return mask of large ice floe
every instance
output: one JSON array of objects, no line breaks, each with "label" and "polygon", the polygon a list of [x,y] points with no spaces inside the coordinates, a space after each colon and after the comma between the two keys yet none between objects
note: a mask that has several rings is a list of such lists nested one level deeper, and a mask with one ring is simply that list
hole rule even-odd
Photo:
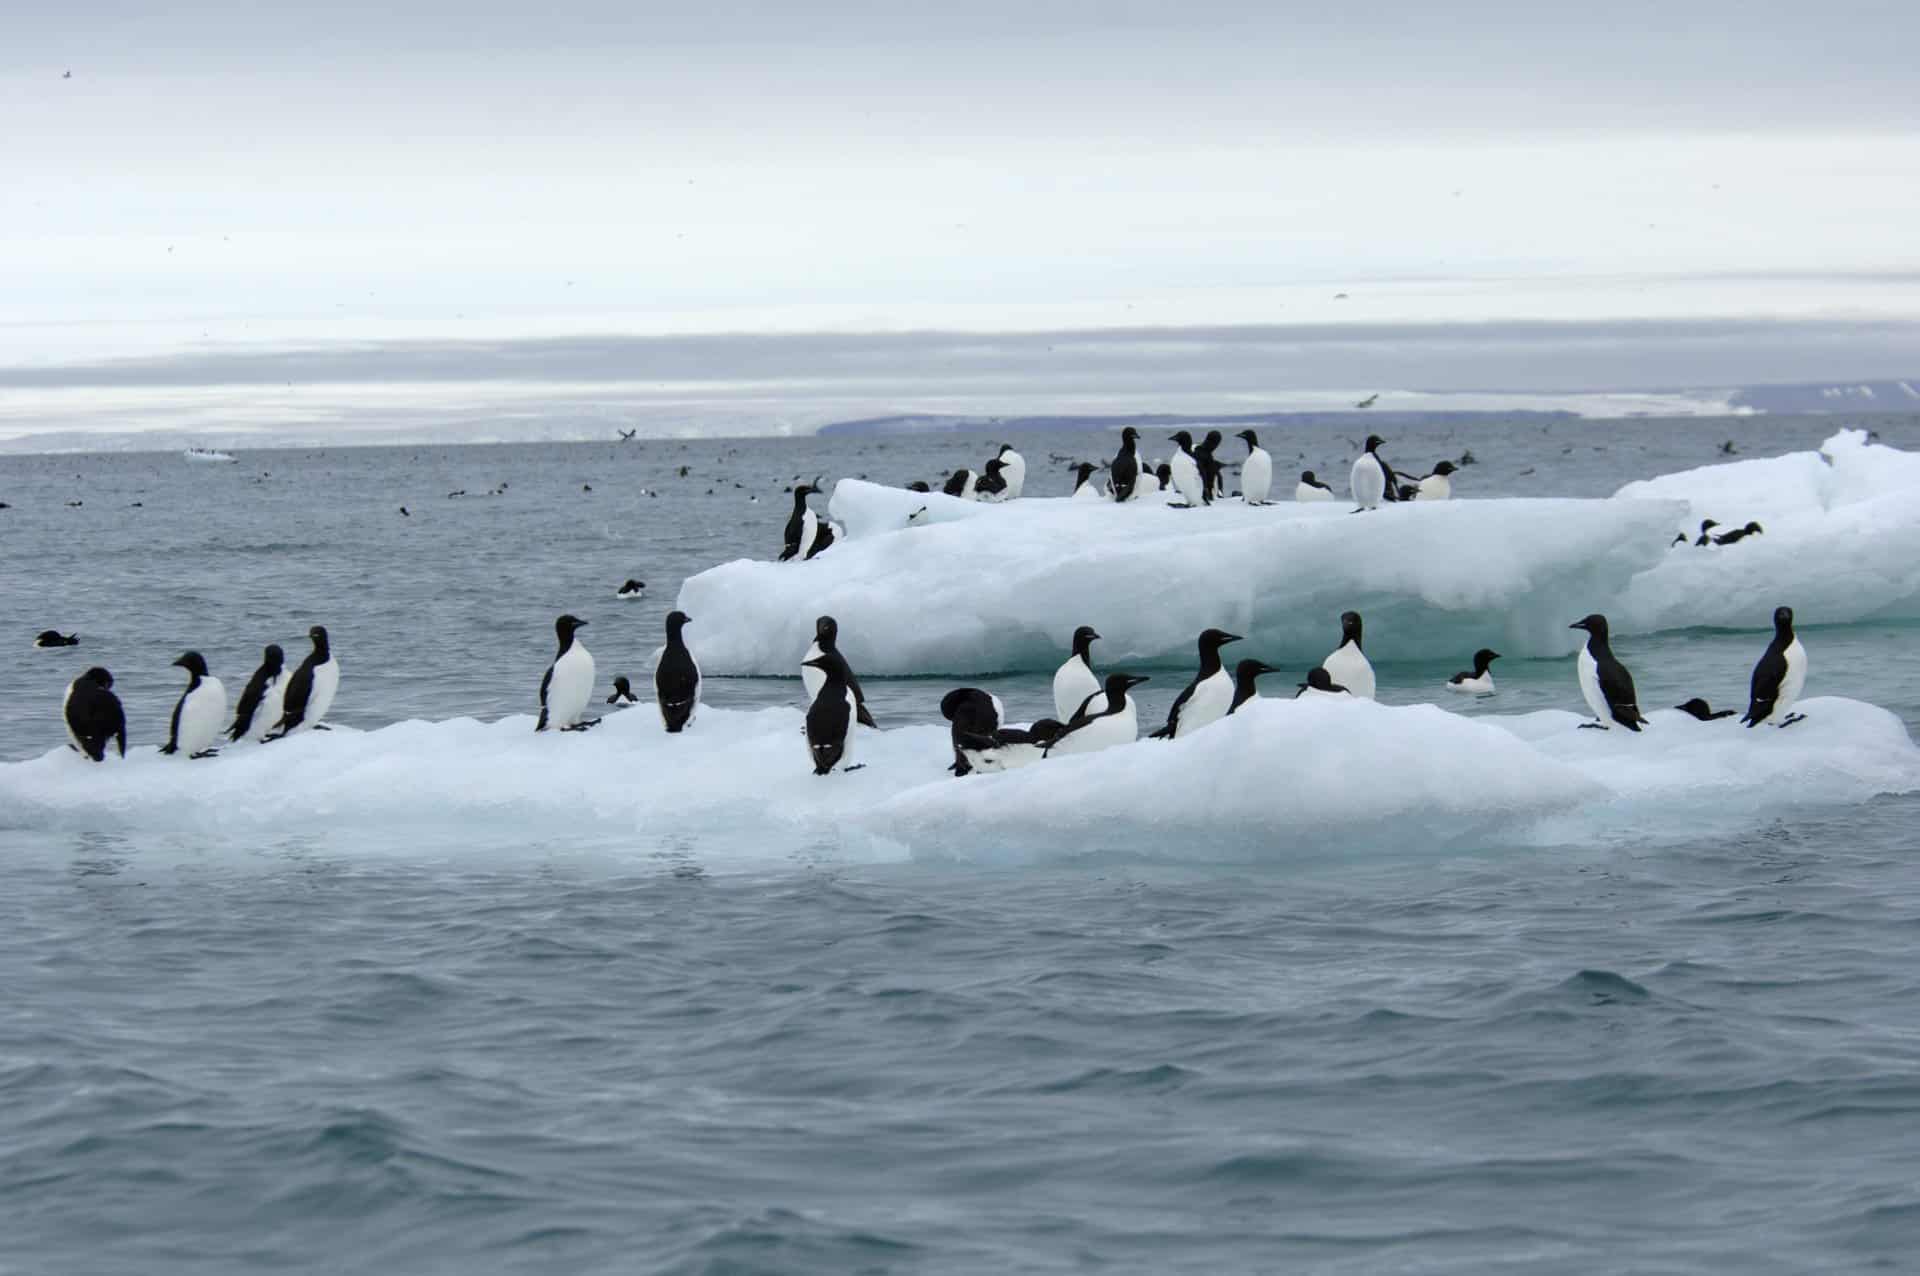
[{"label": "large ice floe", "polygon": [[779,860],[813,847],[839,857],[1067,858],[1111,852],[1176,860],[1277,862],[1374,849],[1405,855],[1480,846],[1661,839],[1703,830],[1748,828],[1786,810],[1863,802],[1879,794],[1920,792],[1920,753],[1892,713],[1857,701],[1820,697],[1800,704],[1808,718],[1788,730],[1699,722],[1673,711],[1655,711],[1643,733],[1581,730],[1570,712],[1467,717],[1433,705],[1395,706],[1339,699],[1261,700],[1181,741],[1141,741],[1094,754],[1050,758],[1013,772],[952,778],[945,725],[856,732],[859,771],[813,776],[797,709],[705,710],[689,733],[668,737],[646,704],[613,716],[591,734],[535,735],[531,718],[407,722],[367,733],[336,729],[190,763],[146,749],[97,765],[64,748],[0,768],[0,829],[191,835],[197,845],[257,846],[304,833],[357,845],[364,836],[455,855],[486,839],[563,844],[575,838],[641,856],[676,847],[713,862]]},{"label": "large ice floe", "polygon": [[[1819,451],[1717,465],[1628,485],[1610,499],[1470,499],[1391,506],[1357,517],[1346,502],[1247,507],[1233,500],[1202,510],[1044,498],[989,505],[843,479],[830,506],[847,538],[806,564],[737,559],[686,580],[678,606],[695,617],[702,668],[717,674],[792,674],[820,613],[836,615],[849,661],[868,676],[1051,669],[1078,624],[1099,629],[1105,666],[1180,664],[1190,657],[1194,633],[1213,624],[1246,635],[1266,659],[1313,662],[1333,647],[1342,610],[1363,612],[1369,654],[1386,661],[1490,645],[1511,656],[1556,656],[1573,650],[1568,621],[1596,610],[1610,614],[1617,635],[1699,626],[1766,628],[1774,605],[1788,603],[1809,626],[1920,615],[1920,456],[1869,443],[1861,430],[1833,436]],[[1765,532],[1724,548],[1670,547],[1677,530],[1696,532],[1703,516],[1731,526],[1758,520]]]}]

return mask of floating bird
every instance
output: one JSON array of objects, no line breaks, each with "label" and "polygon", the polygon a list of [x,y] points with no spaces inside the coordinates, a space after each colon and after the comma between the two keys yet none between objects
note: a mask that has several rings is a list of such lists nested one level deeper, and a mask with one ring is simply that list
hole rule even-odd
[{"label": "floating bird", "polygon": [[112,690],[114,678],[104,667],[92,667],[70,683],[63,700],[63,716],[72,746],[94,762],[104,762],[106,746],[110,739],[117,742],[119,756],[124,758],[126,751],[126,727],[122,704]]},{"label": "floating bird", "polygon": [[638,703],[637,697],[633,691],[627,676],[619,675],[613,679],[613,692],[607,697],[606,703],[613,705],[625,705]]},{"label": "floating bird", "polygon": [[877,724],[866,704],[863,691],[856,676],[837,649],[838,628],[836,619],[828,614],[817,618],[815,638],[803,657],[801,674],[808,703],[813,703],[826,679],[825,669],[812,663],[818,655],[829,654],[841,657],[845,678],[855,698],[857,709],[857,720],[860,725],[877,729]]},{"label": "floating bird", "polygon": [[77,634],[62,635],[58,631],[49,629],[38,633],[33,646],[43,649],[56,648],[75,646],[79,644]]},{"label": "floating bird", "polygon": [[555,622],[558,649],[541,682],[539,690],[540,713],[536,725],[536,732],[585,730],[597,724],[598,719],[582,719],[595,683],[595,661],[584,645],[576,640],[577,630],[590,622],[564,613]]},{"label": "floating bird", "polygon": [[171,717],[169,740],[159,751],[167,756],[184,751],[190,760],[214,756],[219,752],[214,746],[226,717],[227,699],[223,684],[209,673],[205,660],[198,651],[188,651],[172,663],[176,666],[186,669],[189,675],[189,684],[176,703]]},{"label": "floating bird", "polygon": [[1149,737],[1156,739],[1181,739],[1225,716],[1233,701],[1235,686],[1233,677],[1224,669],[1220,656],[1220,647],[1242,639],[1238,636],[1214,627],[1201,632],[1197,640],[1199,667],[1194,679],[1181,692],[1171,707],[1166,723]]},{"label": "floating bird", "polygon": [[1341,614],[1342,642],[1322,663],[1329,676],[1351,694],[1361,698],[1374,699],[1376,690],[1375,674],[1362,649],[1363,621],[1358,611],[1346,611]]},{"label": "floating bird", "polygon": [[236,742],[249,736],[262,737],[283,711],[283,699],[287,678],[284,666],[284,651],[278,644],[269,644],[264,648],[262,662],[250,678],[240,698],[234,719],[226,733],[229,739]]},{"label": "floating bird", "polygon": [[1647,721],[1639,710],[1634,683],[1629,672],[1614,656],[1610,649],[1608,622],[1602,614],[1594,613],[1568,627],[1587,631],[1588,637],[1577,658],[1577,676],[1583,697],[1596,720],[1581,724],[1582,728],[1605,730],[1608,718],[1637,733]]},{"label": "floating bird", "polygon": [[1750,704],[1741,722],[1749,728],[1765,723],[1774,723],[1783,728],[1803,720],[1806,716],[1792,711],[1803,690],[1807,671],[1807,655],[1794,630],[1794,617],[1791,607],[1779,606],[1774,611],[1775,635],[1752,672]]},{"label": "floating bird", "polygon": [[639,599],[643,596],[645,585],[642,581],[629,577],[618,589],[616,593],[616,599],[631,601]]},{"label": "floating bird", "polygon": [[701,676],[697,663],[684,641],[682,631],[692,618],[675,609],[666,619],[667,642],[656,666],[654,677],[657,703],[667,733],[680,733],[692,722],[700,700]]},{"label": "floating bird", "polygon": [[1451,692],[1480,696],[1491,695],[1496,691],[1490,668],[1491,662],[1501,657],[1500,653],[1484,648],[1475,652],[1473,659],[1473,669],[1469,672],[1459,672],[1451,676],[1446,685]]}]

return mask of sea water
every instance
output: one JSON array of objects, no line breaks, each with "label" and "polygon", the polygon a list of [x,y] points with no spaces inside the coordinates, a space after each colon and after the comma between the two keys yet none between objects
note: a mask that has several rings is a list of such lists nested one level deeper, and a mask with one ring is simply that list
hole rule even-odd
[{"label": "sea water", "polygon": [[[486,1270],[669,1271],[1805,1270],[1906,1264],[1920,1238],[1920,988],[1910,954],[1920,929],[1919,800],[1896,796],[1641,844],[1433,847],[1412,818],[1400,843],[1359,858],[1299,856],[1251,870],[1174,831],[1159,854],[1103,852],[1099,809],[1074,839],[1031,855],[896,860],[810,829],[653,838],[431,818],[343,834],[313,816],[147,833],[120,820],[55,830],[0,810],[0,1271]],[[531,713],[561,610],[586,617],[603,684],[625,671],[641,690],[680,579],[730,557],[775,555],[796,479],[907,481],[984,463],[997,439],[939,436],[271,452],[239,449],[236,465],[189,465],[178,453],[0,457],[0,766],[59,747],[61,689],[91,663],[113,669],[136,746],[163,740],[183,649],[200,649],[236,697],[268,640],[300,659],[310,623],[328,625],[345,674],[332,718],[346,727]],[[1473,451],[1458,496],[1606,496],[1626,481],[1723,459],[1817,448],[1830,417],[1409,428],[1386,451],[1402,470]],[[1920,647],[1909,624],[1828,625],[1802,614],[1812,693],[1869,700],[1920,726]],[[1765,631],[1684,630],[1618,641],[1649,705],[1703,694],[1736,709]],[[1467,651],[1380,665],[1381,699],[1485,713],[1580,706],[1569,660],[1502,660],[1496,699],[1458,702],[1438,689]],[[1343,489],[1351,430],[1263,430],[1281,490],[1305,467]],[[1067,460],[1110,455],[1109,434],[1016,435],[1035,496],[1065,493]],[[866,680],[883,726],[933,722],[957,678]],[[798,704],[798,679],[708,679],[709,705]],[[1019,717],[1046,711],[1047,674],[976,676]],[[1168,668],[1143,690],[1142,721],[1157,721],[1185,678]],[[1874,422],[1892,446],[1920,447],[1920,423]],[[78,648],[32,650],[45,627],[79,631]],[[642,602],[613,597],[628,576],[648,582]]]}]

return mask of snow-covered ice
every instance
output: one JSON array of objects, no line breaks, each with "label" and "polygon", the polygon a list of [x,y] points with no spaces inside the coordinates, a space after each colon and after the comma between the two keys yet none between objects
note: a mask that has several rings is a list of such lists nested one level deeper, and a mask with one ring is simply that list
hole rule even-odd
[{"label": "snow-covered ice", "polygon": [[1433,705],[1393,706],[1344,699],[1261,700],[1182,741],[1142,741],[1091,755],[1050,758],[1018,771],[953,779],[945,724],[862,733],[860,772],[812,776],[798,710],[706,710],[692,732],[667,737],[648,704],[610,716],[594,733],[535,735],[532,719],[411,721],[374,731],[306,734],[267,746],[238,746],[202,763],[161,757],[151,747],[96,765],[63,748],[0,768],[0,828],[186,834],[204,845],[254,846],[282,837],[386,837],[456,856],[472,843],[504,835],[563,845],[574,835],[616,840],[641,857],[675,845],[724,861],[782,859],[804,844],[844,857],[944,856],[1041,858],[1115,851],[1179,859],[1282,860],[1334,851],[1660,839],[1682,830],[1749,828],[1786,807],[1860,803],[1877,794],[1920,791],[1920,753],[1892,713],[1857,701],[1821,697],[1802,703],[1807,720],[1786,730],[1700,722],[1662,709],[1643,733],[1581,731],[1572,712],[1466,717]]},{"label": "snow-covered ice", "polygon": [[[1356,517],[1347,502],[1249,507],[1230,501],[1201,510],[1035,498],[993,506],[844,479],[830,503],[848,538],[805,565],[738,559],[687,579],[678,605],[699,618],[702,667],[719,674],[789,674],[820,613],[838,617],[849,660],[870,676],[1053,669],[1073,628],[1090,623],[1103,633],[1103,665],[1181,665],[1198,630],[1213,625],[1249,635],[1249,650],[1281,663],[1317,660],[1337,638],[1340,611],[1363,613],[1370,656],[1392,660],[1492,645],[1511,656],[1558,656],[1573,650],[1570,619],[1601,610],[1619,635],[1707,625],[1765,630],[1775,604],[1792,604],[1805,625],[1920,616],[1920,456],[1869,443],[1861,431],[1841,431],[1818,451],[1716,465],[1626,485],[1611,499],[1475,499],[1396,505]],[[1734,546],[1669,549],[1676,529],[1696,529],[1702,516],[1733,525],[1757,519],[1766,530]]]}]

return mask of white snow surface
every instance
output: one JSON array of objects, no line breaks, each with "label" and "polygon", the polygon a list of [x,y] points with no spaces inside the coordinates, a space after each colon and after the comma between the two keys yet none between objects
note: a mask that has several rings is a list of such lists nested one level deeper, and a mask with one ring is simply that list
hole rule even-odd
[{"label": "white snow surface", "polygon": [[[1217,504],[1205,509],[1032,498],[994,505],[841,480],[830,505],[847,538],[808,564],[734,560],[686,580],[678,605],[699,618],[702,666],[717,674],[789,675],[819,613],[836,615],[849,661],[869,676],[1055,669],[1079,624],[1102,631],[1101,667],[1182,666],[1200,629],[1213,625],[1248,635],[1247,650],[1277,663],[1315,662],[1338,641],[1341,610],[1362,612],[1370,657],[1392,661],[1491,645],[1513,656],[1561,656],[1578,645],[1569,621],[1595,610],[1609,615],[1616,636],[1698,626],[1768,629],[1774,605],[1793,605],[1803,626],[1920,615],[1920,456],[1868,442],[1863,431],[1842,430],[1816,451],[1716,465],[1628,484],[1610,499],[1466,499],[1398,504],[1352,516],[1350,503]],[[1733,526],[1759,520],[1765,532],[1728,547],[1669,547],[1676,530],[1696,531],[1703,516]]]},{"label": "white snow surface", "polygon": [[863,676],[1056,669],[1075,627],[1089,623],[1102,632],[1101,667],[1189,664],[1196,633],[1211,625],[1249,636],[1248,647],[1264,656],[1316,662],[1340,639],[1339,614],[1350,607],[1364,613],[1369,654],[1390,659],[1490,645],[1510,654],[1561,655],[1573,648],[1566,624],[1623,591],[1634,574],[1659,562],[1683,507],[1677,502],[1525,499],[1408,503],[1354,516],[1345,503],[1216,504],[1202,509],[1037,498],[989,506],[843,479],[831,502],[849,537],[809,563],[734,560],[688,578],[677,605],[700,620],[697,651],[704,669],[720,674],[789,675],[820,613],[839,620],[842,650]]},{"label": "white snow surface", "polygon": [[[1690,539],[1633,579],[1620,599],[1606,608],[1616,634],[1698,626],[1767,629],[1774,605],[1792,605],[1800,624],[1834,624],[1876,619],[1920,619],[1920,455],[1869,442],[1865,430],[1847,429],[1829,437],[1819,450],[1714,465],[1624,485],[1614,496],[1618,501],[1678,500],[1686,506],[1673,531],[1686,530]],[[1690,543],[1704,518],[1717,519],[1723,532],[1756,520],[1764,530],[1733,545],[1699,548]]]},{"label": "white snow surface", "polygon": [[707,710],[686,734],[666,736],[652,712],[611,714],[593,733],[535,735],[532,719],[411,721],[369,732],[304,733],[266,746],[237,745],[191,768],[172,764],[149,746],[97,765],[64,748],[0,768],[0,828],[109,832],[131,828],[249,849],[282,837],[337,837],[345,846],[386,836],[456,856],[486,837],[558,845],[596,834],[645,857],[679,848],[720,861],[768,862],[813,847],[832,857],[1050,858],[1111,852],[1208,861],[1285,860],[1343,850],[1644,841],[1758,826],[1783,809],[1860,803],[1878,794],[1920,791],[1920,753],[1895,715],[1862,702],[1822,697],[1801,703],[1808,719],[1787,730],[1701,722],[1661,709],[1642,733],[1582,731],[1573,712],[1467,717],[1431,705],[1389,706],[1346,698],[1262,699],[1181,741],[1142,740],[1091,755],[1051,757],[1019,771],[954,779],[945,724],[860,732],[861,771],[813,777],[798,709]]}]

